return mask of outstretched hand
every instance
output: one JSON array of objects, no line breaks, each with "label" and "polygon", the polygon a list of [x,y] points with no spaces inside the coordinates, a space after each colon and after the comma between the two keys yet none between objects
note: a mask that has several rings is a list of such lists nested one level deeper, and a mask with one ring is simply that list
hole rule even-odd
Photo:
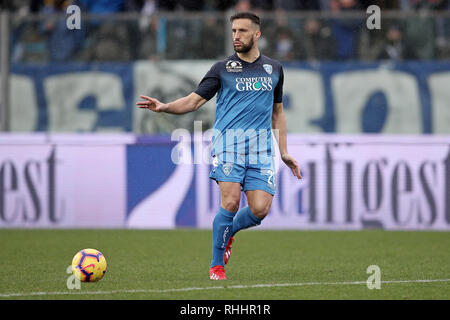
[{"label": "outstretched hand", "polygon": [[161,102],[157,99],[142,95],[139,97],[141,98],[145,101],[139,101],[135,104],[139,106],[139,108],[148,109],[155,112],[162,112],[166,109],[166,105]]},{"label": "outstretched hand", "polygon": [[298,178],[298,179],[302,179],[302,177],[299,166],[296,160],[288,154],[285,154],[281,156],[281,157],[283,161],[291,170],[294,176]]}]

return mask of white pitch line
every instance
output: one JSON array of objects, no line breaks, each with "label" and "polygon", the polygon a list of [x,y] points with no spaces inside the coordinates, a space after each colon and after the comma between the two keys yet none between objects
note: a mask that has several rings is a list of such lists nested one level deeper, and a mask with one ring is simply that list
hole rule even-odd
[{"label": "white pitch line", "polygon": [[[249,289],[253,288],[276,287],[312,286],[329,285],[359,285],[366,284],[366,281],[346,281],[344,282],[316,282],[294,283],[265,284],[243,285],[223,286],[201,287],[172,288],[170,289],[144,289],[122,290],[100,291],[81,291],[77,290],[54,292],[40,292],[18,293],[6,293],[0,294],[0,298],[22,297],[26,296],[69,295],[95,295],[106,294],[129,293],[131,294],[136,293],[168,293],[175,292],[198,291],[208,290],[227,289]],[[381,281],[381,284],[412,283],[422,283],[445,282],[450,282],[450,279],[426,279],[424,280],[389,280]]]}]

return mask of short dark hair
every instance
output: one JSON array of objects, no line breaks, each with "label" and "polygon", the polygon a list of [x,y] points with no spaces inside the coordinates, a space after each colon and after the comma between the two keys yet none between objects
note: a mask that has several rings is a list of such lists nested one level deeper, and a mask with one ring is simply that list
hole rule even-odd
[{"label": "short dark hair", "polygon": [[261,26],[261,24],[259,16],[258,16],[252,12],[239,12],[234,15],[230,17],[230,22],[232,22],[237,19],[250,19],[251,21],[259,26]]}]

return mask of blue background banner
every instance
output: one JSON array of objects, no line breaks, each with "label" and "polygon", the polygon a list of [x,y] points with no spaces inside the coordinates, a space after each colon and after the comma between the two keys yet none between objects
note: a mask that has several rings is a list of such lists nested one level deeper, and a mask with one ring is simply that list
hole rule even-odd
[{"label": "blue background banner", "polygon": [[[193,119],[203,120],[206,128],[212,125],[215,115],[214,98],[195,113],[181,116],[151,114],[137,108],[135,104],[141,94],[150,95],[165,101],[170,101],[192,92],[214,61],[191,62],[185,61],[155,63],[143,62],[116,64],[89,64],[13,65],[11,81],[11,128],[15,131],[91,132],[122,131],[138,133],[169,133],[176,128],[192,129]],[[284,100],[289,132],[306,133],[382,133],[393,134],[450,133],[450,106],[448,92],[450,85],[450,62],[359,63],[355,62],[330,62],[326,63],[284,63],[285,73]]]}]

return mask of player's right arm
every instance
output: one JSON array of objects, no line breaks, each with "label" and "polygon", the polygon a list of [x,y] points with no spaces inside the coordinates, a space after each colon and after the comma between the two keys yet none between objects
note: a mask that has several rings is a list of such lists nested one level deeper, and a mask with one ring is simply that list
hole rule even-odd
[{"label": "player's right arm", "polygon": [[140,97],[144,101],[139,101],[135,104],[139,106],[139,108],[148,109],[155,112],[162,112],[174,114],[183,114],[191,112],[196,110],[202,106],[207,100],[202,97],[193,91],[192,93],[186,96],[169,103],[163,103],[158,100],[154,98],[142,95]]},{"label": "player's right arm", "polygon": [[221,86],[220,73],[221,62],[214,64],[201,81],[196,90],[190,94],[186,96],[169,103],[163,103],[154,98],[142,95],[140,96],[143,100],[136,103],[140,108],[147,109],[156,112],[164,112],[174,114],[183,114],[194,111],[198,109],[215,95]]}]

